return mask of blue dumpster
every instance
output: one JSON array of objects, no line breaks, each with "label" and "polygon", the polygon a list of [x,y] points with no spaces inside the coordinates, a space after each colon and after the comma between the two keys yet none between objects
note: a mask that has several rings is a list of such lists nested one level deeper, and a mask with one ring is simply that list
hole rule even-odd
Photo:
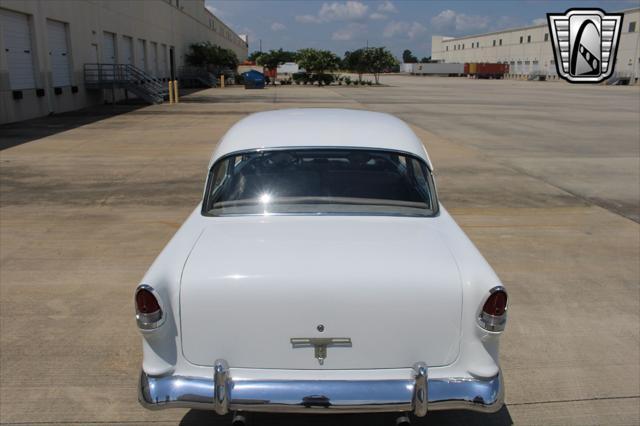
[{"label": "blue dumpster", "polygon": [[264,89],[265,85],[265,75],[255,70],[251,70],[242,74],[244,82],[245,89]]}]

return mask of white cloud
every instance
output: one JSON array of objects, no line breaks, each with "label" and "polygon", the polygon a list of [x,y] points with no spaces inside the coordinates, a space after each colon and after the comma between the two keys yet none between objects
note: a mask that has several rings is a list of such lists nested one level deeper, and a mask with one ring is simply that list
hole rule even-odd
[{"label": "white cloud", "polygon": [[306,23],[323,23],[337,21],[352,21],[361,19],[367,16],[368,6],[359,1],[354,1],[350,0],[343,3],[338,2],[328,3],[324,3],[316,15],[299,15],[295,18],[297,22]]},{"label": "white cloud", "polygon": [[537,18],[532,21],[533,25],[540,25],[547,24],[547,19],[545,18]]},{"label": "white cloud", "polygon": [[271,25],[271,30],[275,32],[282,31],[286,29],[286,26],[283,24],[279,22],[273,22]]},{"label": "white cloud", "polygon": [[307,15],[299,15],[295,17],[295,21],[302,23],[319,23],[319,21],[317,17],[313,15]]},{"label": "white cloud", "polygon": [[350,23],[347,27],[336,31],[332,35],[332,40],[339,41],[347,41],[351,40],[365,32],[367,28],[366,25],[361,24],[357,23]]},{"label": "white cloud", "polygon": [[387,16],[381,13],[375,12],[369,16],[370,19],[375,20],[382,20],[387,19]]},{"label": "white cloud", "polygon": [[391,1],[387,0],[381,4],[377,7],[378,12],[390,13],[397,13],[397,10],[395,6]]},{"label": "white cloud", "polygon": [[421,24],[417,22],[392,21],[384,28],[383,33],[383,37],[388,38],[392,38],[396,36],[401,36],[406,37],[412,40],[425,32],[426,32],[426,28]]},{"label": "white cloud", "polygon": [[469,32],[485,30],[488,28],[491,21],[489,17],[478,15],[467,15],[448,9],[443,11],[431,19],[431,23],[438,31],[459,32]]},{"label": "white cloud", "polygon": [[205,8],[210,12],[216,16],[220,16],[220,11],[216,8],[213,6],[206,4],[205,3]]}]

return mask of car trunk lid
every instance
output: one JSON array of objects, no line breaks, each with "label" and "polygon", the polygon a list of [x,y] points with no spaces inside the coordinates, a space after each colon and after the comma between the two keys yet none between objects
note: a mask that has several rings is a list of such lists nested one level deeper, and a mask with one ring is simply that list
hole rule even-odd
[{"label": "car trunk lid", "polygon": [[[311,216],[257,216],[243,217],[212,218],[204,233],[193,248],[183,271],[180,300],[181,332],[183,353],[187,360],[197,365],[211,365],[220,357],[234,367],[299,369],[318,368],[343,369],[408,367],[417,361],[424,361],[430,366],[446,365],[454,362],[459,350],[462,297],[460,277],[454,260],[431,218]],[[313,345],[293,345],[291,338],[315,339],[348,338],[351,344],[327,344],[324,365],[319,364]]]}]

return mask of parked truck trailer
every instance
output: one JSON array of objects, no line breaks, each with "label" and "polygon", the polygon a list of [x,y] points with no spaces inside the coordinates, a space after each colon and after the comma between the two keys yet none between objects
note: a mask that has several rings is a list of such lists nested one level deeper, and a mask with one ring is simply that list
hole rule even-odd
[{"label": "parked truck trailer", "polygon": [[464,63],[464,74],[476,78],[493,78],[500,79],[504,77],[504,75],[509,73],[509,64],[491,63]]},{"label": "parked truck trailer", "polygon": [[456,76],[460,76],[464,74],[464,64],[460,63],[417,63],[413,65],[413,74],[426,75]]}]

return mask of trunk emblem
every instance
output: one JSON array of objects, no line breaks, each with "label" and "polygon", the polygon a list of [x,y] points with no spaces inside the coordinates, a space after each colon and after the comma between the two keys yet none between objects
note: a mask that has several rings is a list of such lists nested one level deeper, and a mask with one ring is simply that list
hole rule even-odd
[{"label": "trunk emblem", "polygon": [[294,349],[297,348],[314,347],[314,355],[320,365],[324,365],[324,361],[327,357],[327,347],[352,347],[352,343],[351,338],[343,337],[339,338],[291,338],[290,341]]}]

